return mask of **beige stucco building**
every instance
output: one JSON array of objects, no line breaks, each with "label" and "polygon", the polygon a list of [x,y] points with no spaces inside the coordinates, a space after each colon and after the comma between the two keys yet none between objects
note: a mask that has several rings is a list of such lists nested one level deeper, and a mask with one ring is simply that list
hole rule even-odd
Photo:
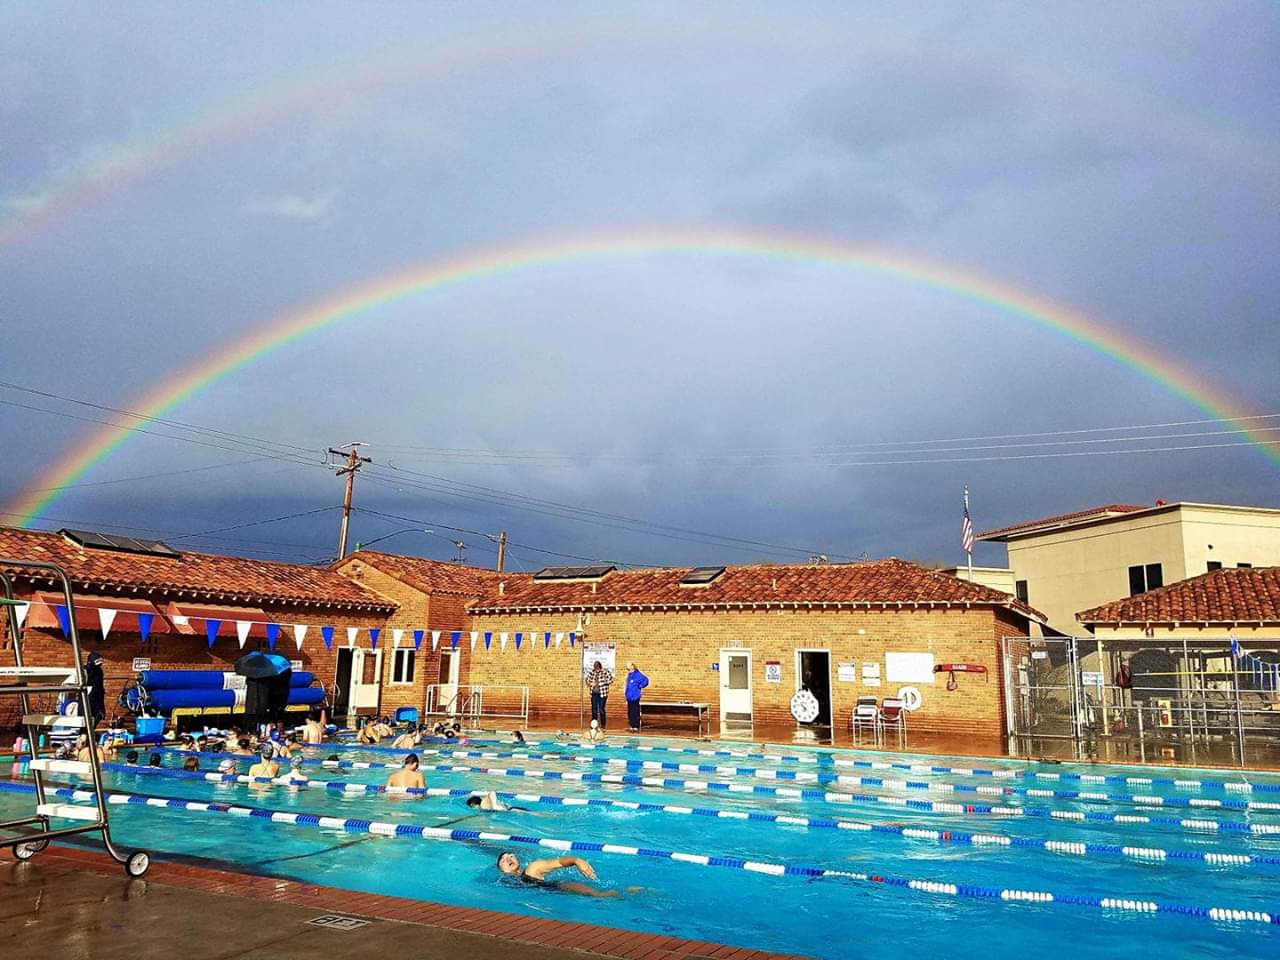
[{"label": "beige stucco building", "polygon": [[1280,566],[1280,509],[1195,503],[1158,503],[1153,506],[1114,504],[1012,525],[980,534],[978,540],[1006,543],[1015,596],[1045,613],[1051,630],[1066,634],[1080,632],[1076,613],[1221,568]]}]

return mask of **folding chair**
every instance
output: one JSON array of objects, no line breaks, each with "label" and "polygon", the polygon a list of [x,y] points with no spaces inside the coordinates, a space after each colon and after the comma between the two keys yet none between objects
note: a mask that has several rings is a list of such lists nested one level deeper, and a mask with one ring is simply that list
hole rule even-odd
[{"label": "folding chair", "polygon": [[851,724],[853,736],[857,738],[864,729],[869,730],[875,739],[879,740],[879,711],[876,696],[859,696],[851,716]]},{"label": "folding chair", "polygon": [[900,698],[885,698],[878,712],[878,724],[881,731],[893,728],[897,730],[900,738],[905,737],[906,725],[906,711],[904,703]]}]

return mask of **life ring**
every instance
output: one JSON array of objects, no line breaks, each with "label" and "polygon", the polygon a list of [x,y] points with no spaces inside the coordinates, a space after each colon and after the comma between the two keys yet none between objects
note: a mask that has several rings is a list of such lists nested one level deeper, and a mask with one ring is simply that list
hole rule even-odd
[{"label": "life ring", "polygon": [[793,717],[800,723],[812,723],[818,716],[820,709],[820,705],[814,694],[805,689],[800,689],[793,697],[790,702],[790,710]]},{"label": "life ring", "polygon": [[909,712],[913,712],[917,710],[922,706],[923,700],[922,696],[918,688],[911,686],[900,688],[897,693],[897,697],[902,701],[904,709]]}]

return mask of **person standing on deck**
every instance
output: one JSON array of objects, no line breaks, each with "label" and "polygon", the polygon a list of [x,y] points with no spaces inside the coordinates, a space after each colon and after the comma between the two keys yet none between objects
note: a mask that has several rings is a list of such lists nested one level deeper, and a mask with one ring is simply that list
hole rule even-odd
[{"label": "person standing on deck", "polygon": [[643,689],[649,685],[649,678],[640,671],[634,662],[628,662],[625,690],[625,696],[628,714],[628,729],[633,732],[639,732],[641,724],[640,702]]},{"label": "person standing on deck", "polygon": [[93,651],[88,655],[84,669],[84,680],[88,690],[88,698],[91,717],[88,722],[87,728],[90,734],[105,717],[105,682],[103,666],[104,659],[99,652]]},{"label": "person standing on deck", "polygon": [[611,685],[614,680],[614,673],[604,668],[601,662],[596,660],[586,678],[587,687],[591,695],[591,713],[592,719],[598,721],[600,729],[606,728],[606,711],[607,699]]}]

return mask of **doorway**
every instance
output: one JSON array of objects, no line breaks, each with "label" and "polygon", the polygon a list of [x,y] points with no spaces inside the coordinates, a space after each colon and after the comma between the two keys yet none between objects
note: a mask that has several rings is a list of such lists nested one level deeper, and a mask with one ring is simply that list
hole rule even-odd
[{"label": "doorway", "polygon": [[438,679],[439,696],[438,701],[441,710],[450,715],[455,715],[458,711],[457,697],[458,691],[459,659],[457,650],[451,648],[440,650],[440,663]]},{"label": "doorway", "polygon": [[818,714],[810,726],[830,727],[832,722],[830,662],[830,651],[824,650],[797,649],[796,654],[796,674],[797,692],[801,689],[807,689],[817,699],[819,706]]},{"label": "doorway", "polygon": [[354,649],[338,649],[336,660],[336,668],[332,696],[333,717],[346,717],[349,712],[351,687],[354,659]]},{"label": "doorway", "polygon": [[751,722],[753,718],[752,661],[751,651],[739,649],[721,650],[719,663],[720,683],[720,722]]}]

